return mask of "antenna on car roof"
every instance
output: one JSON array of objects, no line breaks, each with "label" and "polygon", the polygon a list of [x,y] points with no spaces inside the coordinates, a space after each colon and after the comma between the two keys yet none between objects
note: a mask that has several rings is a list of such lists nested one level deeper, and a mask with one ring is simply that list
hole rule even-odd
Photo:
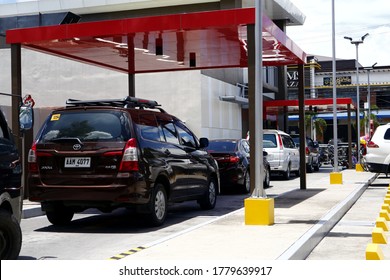
[{"label": "antenna on car roof", "polygon": [[156,102],[158,101],[149,100],[128,96],[121,99],[111,99],[89,100],[84,100],[68,99],[66,102],[67,107],[88,106],[110,106],[128,108],[137,108],[142,109],[146,108],[151,109],[157,109],[162,112],[166,112],[162,109],[156,107],[162,106]]}]

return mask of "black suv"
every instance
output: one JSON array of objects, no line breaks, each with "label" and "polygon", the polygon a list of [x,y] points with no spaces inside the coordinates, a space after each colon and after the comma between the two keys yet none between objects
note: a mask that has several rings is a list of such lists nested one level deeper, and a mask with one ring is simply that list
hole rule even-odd
[{"label": "black suv", "polygon": [[[12,259],[17,259],[21,250],[22,236],[20,225],[22,210],[22,188],[21,184],[22,168],[21,160],[19,154],[16,143],[2,111],[0,109],[0,254],[1,260]],[[32,115],[32,108],[28,108],[22,107],[20,117],[21,131],[31,129],[33,120]]]},{"label": "black suv", "polygon": [[54,225],[65,224],[72,220],[74,213],[83,211],[88,208],[96,208],[106,213],[120,207],[132,208],[144,216],[151,226],[158,226],[164,223],[167,213],[168,202],[179,202],[196,199],[202,209],[211,209],[215,207],[219,186],[219,176],[217,163],[204,148],[208,145],[208,138],[198,138],[179,119],[165,112],[156,101],[145,100],[132,97],[121,99],[95,100],[68,100],[66,107],[53,111],[40,129],[29,153],[29,170],[28,179],[30,200],[39,202],[49,221]]}]

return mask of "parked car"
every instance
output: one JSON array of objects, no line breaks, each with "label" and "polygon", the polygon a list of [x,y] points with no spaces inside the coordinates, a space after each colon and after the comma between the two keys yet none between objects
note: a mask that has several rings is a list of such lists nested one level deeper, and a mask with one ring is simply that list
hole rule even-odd
[{"label": "parked car", "polygon": [[290,179],[291,173],[294,172],[298,177],[300,173],[300,166],[299,162],[300,160],[299,151],[290,135],[282,131],[278,130],[273,130],[267,129],[263,131],[263,145],[264,149],[268,154],[267,159],[270,165],[271,170],[271,174],[282,174],[285,179]]},{"label": "parked car", "polygon": [[[318,142],[313,140],[309,137],[306,137],[305,146],[305,152],[306,168],[307,172],[311,173],[314,171],[319,171],[320,165],[321,167],[320,155],[320,151]],[[296,134],[292,134],[291,136],[297,148],[299,149],[300,141],[300,135]]]},{"label": "parked car", "polygon": [[373,135],[366,145],[366,154],[364,158],[369,171],[377,173],[384,173],[387,175],[390,171],[390,124],[384,124],[386,125],[381,125],[377,127]]},{"label": "parked car", "polygon": [[145,217],[151,226],[161,226],[166,219],[168,203],[196,200],[202,209],[213,209],[216,204],[220,181],[217,162],[205,149],[209,143],[207,138],[198,139],[183,122],[161,109],[156,101],[145,100],[131,97],[120,99],[96,100],[67,100],[67,106],[53,111],[42,126],[29,152],[29,168],[28,181],[30,200],[39,202],[49,221],[55,225],[67,224],[72,220],[74,213],[90,208],[96,208],[104,212],[109,212],[120,207],[132,208]]},{"label": "parked car", "polygon": [[[207,148],[208,152],[217,160],[221,179],[221,189],[235,187],[239,186],[244,193],[250,193],[250,149],[249,142],[245,139],[215,139],[209,141],[209,145]],[[266,158],[267,153],[264,151],[265,155],[263,157],[264,172],[262,175],[264,188],[268,188],[270,185],[270,166]]]},{"label": "parked car", "polygon": [[[22,207],[23,195],[21,183],[22,170],[22,166],[20,157],[16,143],[3,113],[0,108],[0,254],[1,260],[13,259],[17,259],[21,250],[22,240],[22,232],[20,226],[22,211]],[[31,127],[32,123],[32,118],[24,119],[29,123],[23,122],[21,126]],[[28,109],[28,111],[20,110],[25,113],[31,114],[32,110]],[[26,116],[23,113],[23,118]]]}]

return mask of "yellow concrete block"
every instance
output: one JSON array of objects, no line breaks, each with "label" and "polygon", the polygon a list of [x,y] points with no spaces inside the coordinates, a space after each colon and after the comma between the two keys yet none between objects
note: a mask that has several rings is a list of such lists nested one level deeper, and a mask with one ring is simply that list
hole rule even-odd
[{"label": "yellow concrete block", "polygon": [[389,228],[387,222],[383,217],[380,217],[376,219],[376,227],[384,229],[382,230],[384,231],[389,231]]},{"label": "yellow concrete block", "polygon": [[340,172],[331,172],[330,175],[330,184],[342,184],[342,173]]},{"label": "yellow concrete block", "polygon": [[357,163],[355,166],[356,167],[356,171],[359,172],[363,172],[364,170],[362,165]]},{"label": "yellow concrete block", "polygon": [[386,221],[390,221],[390,217],[389,213],[385,210],[380,210],[379,217],[383,217]]},{"label": "yellow concrete block", "polygon": [[245,225],[270,225],[274,224],[274,198],[248,198],[244,200],[245,216]]},{"label": "yellow concrete block", "polygon": [[366,248],[366,260],[384,260],[384,256],[382,250],[378,244],[369,243]]},{"label": "yellow concrete block", "polygon": [[385,235],[384,230],[382,228],[374,227],[373,231],[372,232],[372,242],[376,244],[387,244],[387,239]]},{"label": "yellow concrete block", "polygon": [[390,204],[390,198],[385,198],[384,201],[385,204]]},{"label": "yellow concrete block", "polygon": [[385,203],[383,205],[382,203],[381,210],[383,210],[388,211],[386,212],[390,214],[390,205]]}]

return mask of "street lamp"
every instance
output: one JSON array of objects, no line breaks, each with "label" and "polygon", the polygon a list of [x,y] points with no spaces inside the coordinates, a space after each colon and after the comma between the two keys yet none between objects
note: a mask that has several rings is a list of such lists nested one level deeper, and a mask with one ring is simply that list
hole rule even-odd
[{"label": "street lamp", "polygon": [[371,114],[371,96],[370,79],[370,71],[373,70],[377,63],[377,62],[370,67],[366,67],[363,69],[367,70],[367,103],[368,111],[367,126],[368,126],[367,130],[368,134],[368,138],[372,137],[371,136],[370,124]]},{"label": "street lamp", "polygon": [[356,74],[357,92],[357,161],[359,164],[360,160],[360,102],[359,83],[359,72],[358,53],[358,48],[359,44],[363,43],[364,39],[370,34],[367,33],[363,36],[362,36],[360,40],[358,40],[354,41],[351,37],[344,36],[344,39],[349,39],[352,45],[353,43],[356,47]]}]

